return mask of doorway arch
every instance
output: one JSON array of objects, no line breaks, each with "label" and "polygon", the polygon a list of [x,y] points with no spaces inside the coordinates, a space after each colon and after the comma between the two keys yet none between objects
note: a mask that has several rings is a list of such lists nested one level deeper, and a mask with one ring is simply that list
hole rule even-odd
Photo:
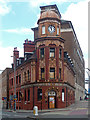
[{"label": "doorway arch", "polygon": [[48,92],[48,106],[50,109],[55,108],[56,108],[56,92],[53,90],[52,90]]}]

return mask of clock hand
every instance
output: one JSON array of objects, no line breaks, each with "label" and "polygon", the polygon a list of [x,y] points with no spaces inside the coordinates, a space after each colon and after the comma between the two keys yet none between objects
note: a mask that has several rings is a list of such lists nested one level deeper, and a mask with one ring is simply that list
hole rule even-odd
[{"label": "clock hand", "polygon": [[52,32],[52,27],[50,25],[50,29]]},{"label": "clock hand", "polygon": [[51,26],[51,30],[52,32],[52,28]]}]

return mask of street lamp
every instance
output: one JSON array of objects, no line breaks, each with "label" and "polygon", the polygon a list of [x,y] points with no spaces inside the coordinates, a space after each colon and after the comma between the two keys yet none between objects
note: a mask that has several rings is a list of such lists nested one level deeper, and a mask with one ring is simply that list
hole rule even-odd
[{"label": "street lamp", "polygon": [[14,58],[14,111],[16,111],[16,57],[14,56],[10,56]]}]

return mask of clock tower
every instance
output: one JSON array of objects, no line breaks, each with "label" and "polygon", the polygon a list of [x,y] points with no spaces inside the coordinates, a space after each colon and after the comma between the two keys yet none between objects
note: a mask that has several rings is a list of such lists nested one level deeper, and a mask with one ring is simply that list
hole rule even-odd
[{"label": "clock tower", "polygon": [[[61,15],[56,5],[49,5],[47,6],[41,6],[40,9],[41,7],[40,17],[37,22],[38,26],[37,28],[33,28],[32,30],[34,30],[34,38],[36,51],[37,59],[37,76],[37,82],[59,82],[57,81],[61,82],[63,81],[64,71],[64,39],[61,38],[60,29],[60,21]],[[43,75],[43,79],[42,77]]]},{"label": "clock tower", "polygon": [[41,12],[40,17],[37,23],[38,23],[38,29],[39,27],[38,31],[39,29],[38,33],[39,31],[38,36],[39,37],[51,37],[49,36],[57,37],[55,36],[60,37],[60,21],[61,15],[56,5],[51,5],[49,6],[41,6],[40,9],[41,7]]}]

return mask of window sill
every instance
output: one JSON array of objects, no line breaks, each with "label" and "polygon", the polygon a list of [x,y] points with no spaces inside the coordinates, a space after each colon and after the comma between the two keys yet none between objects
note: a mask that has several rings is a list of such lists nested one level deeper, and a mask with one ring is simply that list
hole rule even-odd
[{"label": "window sill", "polygon": [[41,34],[42,36],[46,34],[47,33],[43,33]]},{"label": "window sill", "polygon": [[54,59],[56,57],[51,57],[49,58]]},{"label": "window sill", "polygon": [[50,80],[55,80],[55,78],[50,78]]},{"label": "window sill", "polygon": [[38,100],[38,102],[41,102],[43,100]]},{"label": "window sill", "polygon": [[41,78],[41,80],[45,80],[45,78]]},{"label": "window sill", "polygon": [[56,34],[56,36],[59,36],[59,34]]}]

